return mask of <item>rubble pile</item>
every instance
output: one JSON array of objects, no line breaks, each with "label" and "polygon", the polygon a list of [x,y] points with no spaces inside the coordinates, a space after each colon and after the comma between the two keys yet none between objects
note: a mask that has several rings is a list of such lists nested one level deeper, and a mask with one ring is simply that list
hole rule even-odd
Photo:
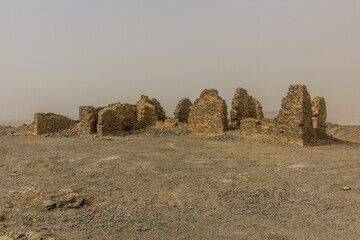
[{"label": "rubble pile", "polygon": [[190,113],[190,107],[192,106],[192,102],[187,98],[182,98],[184,99],[180,100],[174,112],[175,120],[177,120],[179,122],[186,123],[188,122],[188,118]]},{"label": "rubble pile", "polygon": [[226,131],[228,123],[227,114],[227,109],[226,102],[218,95],[218,91],[215,89],[206,89],[201,93],[200,98],[197,99],[191,107],[191,108],[188,120],[188,129],[191,133],[199,135],[217,135],[222,134]]}]

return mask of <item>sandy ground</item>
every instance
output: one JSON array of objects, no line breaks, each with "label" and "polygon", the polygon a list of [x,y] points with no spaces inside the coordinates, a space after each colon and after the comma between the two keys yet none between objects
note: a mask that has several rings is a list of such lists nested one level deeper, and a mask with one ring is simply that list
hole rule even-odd
[{"label": "sandy ground", "polygon": [[38,137],[18,137],[0,136],[0,235],[0,239],[26,239],[307,239],[360,239],[360,144],[348,143],[317,147],[306,147],[284,146],[247,138],[227,141],[211,140],[193,136],[171,137],[138,136],[114,137],[50,138]]}]

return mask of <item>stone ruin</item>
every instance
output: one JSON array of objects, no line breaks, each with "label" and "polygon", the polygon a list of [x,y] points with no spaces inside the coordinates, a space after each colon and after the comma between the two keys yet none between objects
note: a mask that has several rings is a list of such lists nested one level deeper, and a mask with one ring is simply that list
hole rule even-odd
[{"label": "stone ruin", "polygon": [[312,104],[310,96],[305,85],[297,84],[299,85],[291,85],[287,94],[283,99],[281,108],[278,115],[275,120],[276,122],[278,131],[283,134],[292,137],[299,139],[305,145],[312,143],[313,133],[313,123],[312,119],[313,115],[312,110]]},{"label": "stone ruin", "polygon": [[160,121],[165,121],[166,117],[165,113],[160,103],[154,98],[150,99],[148,96],[142,95],[140,100],[137,103],[137,117],[139,126],[142,128],[153,125],[157,122]]},{"label": "stone ruin", "polygon": [[199,135],[217,135],[222,134],[226,131],[228,123],[227,114],[227,106],[225,101],[218,95],[218,91],[215,89],[206,89],[201,93],[200,98],[198,98],[190,108],[190,113],[188,119],[188,129],[191,133]]},{"label": "stone ruin", "polygon": [[116,103],[103,107],[83,106],[79,107],[79,123],[64,116],[51,113],[37,113],[34,117],[33,127],[36,135],[39,135],[51,133],[56,133],[73,127],[77,134],[83,136],[97,134],[100,136],[117,136],[154,125],[159,121],[163,122],[166,118],[165,113],[160,103],[154,98],[150,99],[149,97],[143,95],[136,105]]},{"label": "stone ruin", "polygon": [[183,98],[183,99],[179,101],[175,110],[174,113],[175,120],[182,123],[186,123],[188,122],[188,118],[190,113],[190,109],[192,105],[192,102],[187,98]]},{"label": "stone ruin", "polygon": [[98,119],[97,128],[97,132],[99,136],[109,136],[107,135],[115,136],[119,136],[132,130],[136,130],[138,126],[137,115],[137,105],[125,104],[117,103],[104,108],[99,112]]},{"label": "stone ruin", "polygon": [[230,128],[235,129],[233,133],[238,133],[242,135],[255,135],[270,136],[270,138],[300,145],[307,145],[328,139],[326,132],[326,103],[323,97],[316,97],[312,101],[305,85],[290,85],[287,95],[282,100],[282,106],[276,118],[264,118],[261,104],[243,88],[237,88],[232,101],[232,108],[230,114],[230,127],[228,125],[226,102],[220,97],[216,89],[207,89],[203,91],[198,99],[192,104],[190,100],[186,98],[180,100],[174,112],[174,119],[166,117],[165,113],[160,103],[155,99],[142,95],[140,100],[135,104],[127,104],[117,103],[102,107],[83,106],[79,107],[79,123],[64,116],[51,113],[36,113],[31,127],[37,135],[59,132],[67,129],[76,130],[78,135],[86,135],[97,134],[101,136],[119,136],[152,126],[152,129],[158,128],[171,132],[179,131],[178,135],[190,133],[197,135],[220,135]]},{"label": "stone ruin", "polygon": [[80,135],[87,135],[96,134],[97,132],[98,117],[99,113],[103,108],[103,107],[84,106],[80,106],[79,109],[79,117],[80,121],[78,127]]},{"label": "stone ruin", "polygon": [[262,109],[262,107],[259,101],[248,94],[247,90],[242,88],[237,88],[232,101],[232,108],[230,114],[230,125],[232,128],[236,128],[240,126],[241,119],[242,120],[248,118],[254,118],[252,119],[262,120],[264,119],[264,115]]},{"label": "stone ruin", "polygon": [[315,97],[312,102],[312,119],[314,131],[318,138],[325,138],[327,137],[326,130],[326,125],[327,111],[325,99],[322,97]]},{"label": "stone ruin", "polygon": [[69,119],[68,117],[52,113],[36,113],[34,116],[33,126],[36,135],[40,135],[47,134],[60,131],[71,127],[76,125],[76,121]]}]

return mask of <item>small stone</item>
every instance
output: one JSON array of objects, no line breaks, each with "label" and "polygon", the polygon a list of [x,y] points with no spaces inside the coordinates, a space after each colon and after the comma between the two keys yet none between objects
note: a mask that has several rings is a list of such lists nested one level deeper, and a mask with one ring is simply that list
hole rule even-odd
[{"label": "small stone", "polygon": [[0,215],[0,222],[2,222],[6,220],[6,219],[5,215]]},{"label": "small stone", "polygon": [[352,189],[349,187],[341,187],[341,190],[344,190],[347,191]]}]

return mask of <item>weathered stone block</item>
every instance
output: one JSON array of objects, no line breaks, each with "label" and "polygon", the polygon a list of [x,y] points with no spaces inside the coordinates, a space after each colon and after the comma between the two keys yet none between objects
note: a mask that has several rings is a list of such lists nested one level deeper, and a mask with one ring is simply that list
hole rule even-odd
[{"label": "weathered stone block", "polygon": [[188,118],[190,113],[190,107],[192,106],[192,102],[187,98],[183,98],[185,99],[180,100],[174,112],[175,119],[179,121],[179,122],[186,123],[188,122]]},{"label": "weathered stone block", "polygon": [[99,136],[109,136],[107,135],[115,136],[119,136],[124,134],[132,130],[136,130],[138,126],[137,115],[137,109],[136,105],[122,104],[118,103],[105,108],[100,111],[98,117],[97,132]]},{"label": "weathered stone block", "polygon": [[287,96],[283,98],[281,108],[278,115],[276,119],[277,125],[278,130],[282,133],[293,137],[298,138],[302,141],[303,145],[305,145],[311,142],[313,135],[312,112],[312,105],[310,96],[305,85],[298,84],[296,85],[291,85],[288,92]]},{"label": "weathered stone block", "polygon": [[75,125],[76,121],[73,120],[68,118],[68,117],[52,113],[36,113],[34,116],[33,127],[34,125],[35,135],[39,135],[57,132],[71,127]]},{"label": "weathered stone block", "polygon": [[321,138],[325,138],[327,136],[326,131],[326,125],[327,111],[325,99],[322,97],[315,97],[312,102],[312,110],[313,116],[312,118],[314,131],[317,137]]},{"label": "weathered stone block", "polygon": [[206,89],[201,93],[200,98],[197,99],[191,107],[191,109],[188,120],[188,128],[191,133],[201,135],[215,135],[222,134],[226,131],[228,122],[227,117],[227,109],[226,102],[218,94],[217,89]]}]

